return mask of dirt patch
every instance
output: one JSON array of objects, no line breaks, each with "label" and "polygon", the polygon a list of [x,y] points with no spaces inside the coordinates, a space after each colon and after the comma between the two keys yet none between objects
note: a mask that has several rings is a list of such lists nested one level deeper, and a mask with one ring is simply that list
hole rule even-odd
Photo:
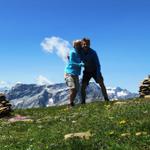
[{"label": "dirt patch", "polygon": [[33,118],[32,120],[29,116],[25,116],[18,115],[8,118],[8,122],[12,122],[10,123],[17,122],[21,122],[19,121],[26,122],[33,122]]}]

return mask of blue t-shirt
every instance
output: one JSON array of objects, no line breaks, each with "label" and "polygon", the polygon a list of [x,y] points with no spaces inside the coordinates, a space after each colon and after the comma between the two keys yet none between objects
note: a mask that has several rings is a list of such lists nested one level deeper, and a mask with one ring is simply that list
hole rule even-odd
[{"label": "blue t-shirt", "polygon": [[81,59],[79,54],[75,49],[71,49],[69,53],[69,59],[67,64],[65,68],[65,73],[73,75],[77,75],[77,76],[81,74],[81,67],[83,64],[82,62],[81,64]]}]

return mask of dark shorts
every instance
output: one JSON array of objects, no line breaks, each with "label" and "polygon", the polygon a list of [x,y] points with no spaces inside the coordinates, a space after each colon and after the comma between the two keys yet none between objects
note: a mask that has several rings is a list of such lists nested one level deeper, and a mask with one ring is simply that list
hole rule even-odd
[{"label": "dark shorts", "polygon": [[101,71],[98,75],[94,72],[88,72],[84,71],[83,74],[82,83],[90,84],[89,83],[90,79],[93,78],[97,84],[99,81],[103,81],[103,77],[101,73]]}]

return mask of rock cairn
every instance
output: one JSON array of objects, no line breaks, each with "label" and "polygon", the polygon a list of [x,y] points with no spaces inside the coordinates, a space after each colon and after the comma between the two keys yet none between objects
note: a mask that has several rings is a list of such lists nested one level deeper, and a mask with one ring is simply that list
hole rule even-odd
[{"label": "rock cairn", "polygon": [[0,93],[0,118],[6,116],[8,116],[10,114],[11,110],[11,105],[7,99],[6,101],[6,98],[4,94]]},{"label": "rock cairn", "polygon": [[147,79],[146,77],[140,86],[139,93],[141,98],[150,98],[150,74]]}]

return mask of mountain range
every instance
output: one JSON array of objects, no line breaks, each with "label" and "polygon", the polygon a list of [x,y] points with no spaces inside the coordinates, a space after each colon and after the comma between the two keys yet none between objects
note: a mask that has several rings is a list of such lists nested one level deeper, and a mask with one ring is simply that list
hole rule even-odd
[{"label": "mountain range", "polygon": [[[40,107],[44,107],[60,105],[68,104],[69,100],[68,102],[69,94],[68,96],[69,90],[65,83],[61,83],[50,85],[45,85],[29,84],[25,84],[19,83],[9,89],[10,88],[0,88],[0,92],[5,93],[7,98],[13,106],[13,108],[27,108]],[[110,99],[111,100],[126,99],[138,97],[138,94],[136,93],[132,93],[125,89],[119,88],[121,87],[117,87],[115,88],[107,88],[107,92]],[[101,101],[103,101],[103,96],[100,88],[96,83],[92,82],[90,82],[88,87],[87,88],[87,95],[86,102]],[[80,95],[79,92],[75,100],[76,103],[80,103]]]}]

